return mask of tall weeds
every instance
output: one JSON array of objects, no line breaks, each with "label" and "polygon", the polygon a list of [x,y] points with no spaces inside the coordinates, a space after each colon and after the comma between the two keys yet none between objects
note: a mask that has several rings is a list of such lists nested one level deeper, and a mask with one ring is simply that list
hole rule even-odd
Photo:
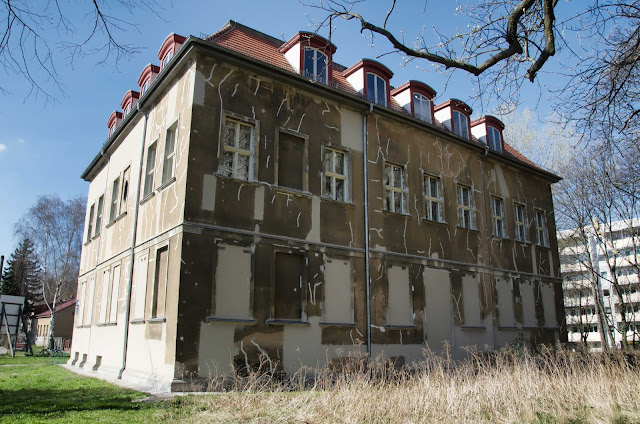
[{"label": "tall weeds", "polygon": [[198,422],[299,422],[310,423],[343,422],[351,423],[374,422],[428,423],[441,422],[640,422],[640,363],[638,357],[621,353],[579,353],[542,347],[538,353],[506,349],[488,354],[470,350],[466,361],[454,361],[448,355],[438,356],[426,351],[424,361],[401,367],[383,360],[369,362],[360,357],[343,359],[340,367],[317,369],[304,368],[287,380],[271,376],[268,365],[230,380],[212,378],[210,388],[216,390],[226,389],[228,393],[203,396],[189,396],[179,399],[178,414],[169,419]]}]

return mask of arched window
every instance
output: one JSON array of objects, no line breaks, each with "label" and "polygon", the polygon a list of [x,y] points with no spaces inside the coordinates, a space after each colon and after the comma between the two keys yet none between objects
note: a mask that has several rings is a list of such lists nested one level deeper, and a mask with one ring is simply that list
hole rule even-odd
[{"label": "arched window", "polygon": [[452,113],[453,123],[453,127],[454,133],[464,138],[469,138],[468,120],[467,116],[462,113],[458,111],[454,110]]},{"label": "arched window", "polygon": [[372,102],[386,107],[387,103],[387,98],[386,81],[378,75],[371,73],[367,73],[366,80],[367,99]]},{"label": "arched window", "polygon": [[166,66],[170,61],[172,59],[173,53],[173,49],[169,50],[165,56],[162,61],[162,68],[166,67]]},{"label": "arched window", "polygon": [[427,122],[431,122],[431,102],[428,97],[418,93],[414,93],[413,96],[413,106],[414,116],[419,119]]},{"label": "arched window", "polygon": [[145,95],[144,94],[149,87],[151,82],[151,78],[148,78],[145,82],[141,88],[141,95]]},{"label": "arched window", "polygon": [[305,47],[304,53],[303,76],[327,84],[327,72],[328,60],[327,55],[318,50],[313,48]]},{"label": "arched window", "polygon": [[491,126],[487,126],[487,135],[488,147],[492,150],[499,152],[502,152],[502,144],[500,132],[497,128]]}]

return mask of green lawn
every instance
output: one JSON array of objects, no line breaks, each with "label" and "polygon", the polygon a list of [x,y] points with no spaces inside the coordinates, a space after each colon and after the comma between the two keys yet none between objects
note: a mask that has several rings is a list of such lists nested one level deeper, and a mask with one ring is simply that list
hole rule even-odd
[{"label": "green lawn", "polygon": [[94,378],[89,378],[77,375],[55,364],[50,364],[50,357],[32,357],[18,356],[14,358],[0,356],[0,423],[66,423],[71,422],[112,423],[117,422],[138,423],[147,423],[164,420],[169,402],[145,403],[131,402],[148,396],[147,394],[121,388]]}]

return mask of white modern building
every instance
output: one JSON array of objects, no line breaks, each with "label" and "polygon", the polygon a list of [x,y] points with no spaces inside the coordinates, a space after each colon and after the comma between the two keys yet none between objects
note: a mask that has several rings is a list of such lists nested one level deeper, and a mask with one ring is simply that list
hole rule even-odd
[{"label": "white modern building", "polygon": [[609,333],[604,335],[610,346],[621,346],[623,338],[624,318],[628,324],[626,333],[627,341],[634,344],[640,343],[640,282],[638,278],[640,250],[640,219],[623,220],[604,225],[595,220],[581,231],[579,228],[558,232],[558,242],[563,280],[564,302],[569,343],[580,344],[586,342],[590,348],[601,349],[603,340],[598,319],[601,308],[610,328]]}]

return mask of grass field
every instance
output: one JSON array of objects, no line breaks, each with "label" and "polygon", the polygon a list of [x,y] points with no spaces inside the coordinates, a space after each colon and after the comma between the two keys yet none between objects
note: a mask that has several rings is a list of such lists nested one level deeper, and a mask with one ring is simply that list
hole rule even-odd
[{"label": "grass field", "polygon": [[145,422],[311,423],[342,422],[427,423],[442,422],[595,423],[640,423],[640,367],[637,356],[582,354],[549,351],[533,356],[507,350],[495,355],[471,355],[471,360],[461,363],[438,357],[429,357],[410,372],[396,370],[386,364],[375,364],[370,367],[356,360],[341,372],[320,371],[312,381],[304,371],[287,382],[275,382],[264,375],[256,374],[234,380],[232,389],[227,393],[204,395],[190,395],[153,403],[135,401],[148,396],[94,379],[78,376],[56,365],[49,365],[49,358],[0,358],[0,422]]}]

